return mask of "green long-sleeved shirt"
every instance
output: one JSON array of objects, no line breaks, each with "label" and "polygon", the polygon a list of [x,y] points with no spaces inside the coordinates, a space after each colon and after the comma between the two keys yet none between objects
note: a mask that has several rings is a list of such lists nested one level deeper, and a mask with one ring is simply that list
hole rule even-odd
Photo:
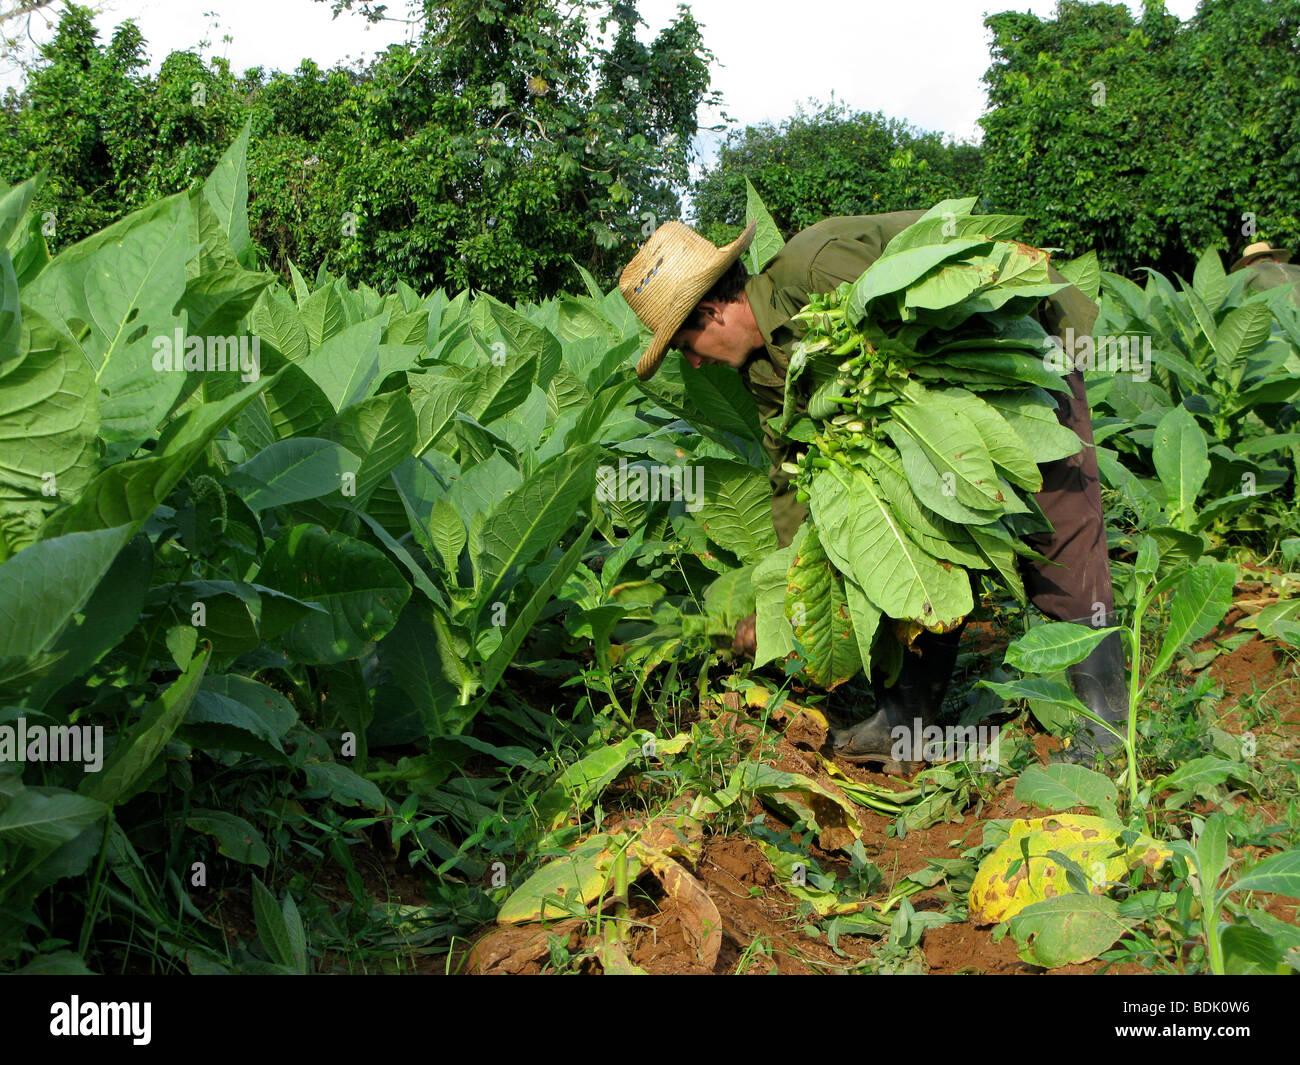
[{"label": "green long-sleeved shirt", "polygon": [[1247,285],[1247,291],[1255,292],[1286,285],[1292,289],[1290,299],[1295,303],[1300,304],[1300,266],[1279,263],[1268,259],[1256,261],[1243,268],[1251,273]]},{"label": "green long-sleeved shirt", "polygon": [[[855,280],[877,259],[894,236],[923,216],[923,211],[904,211],[885,214],[831,217],[796,234],[760,273],[751,277],[744,288],[765,346],[755,351],[740,371],[757,405],[766,449],[773,461],[768,476],[773,489],[772,516],[781,546],[787,545],[809,512],[790,489],[791,476],[780,469],[781,462],[790,460],[791,446],[780,442],[768,423],[783,407],[785,373],[800,331],[790,318],[807,304],[810,294],[831,291],[844,282]],[[1098,307],[1076,288],[1071,287],[1046,300],[1039,317],[1049,333],[1060,336],[1072,325],[1076,335],[1091,333]],[[1066,280],[1053,271],[1054,281]]]}]

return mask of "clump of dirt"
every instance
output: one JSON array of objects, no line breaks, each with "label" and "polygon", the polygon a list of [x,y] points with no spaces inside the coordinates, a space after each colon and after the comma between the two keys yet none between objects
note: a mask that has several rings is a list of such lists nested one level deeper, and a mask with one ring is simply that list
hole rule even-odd
[{"label": "clump of dirt", "polygon": [[708,840],[695,871],[722,919],[722,945],[712,968],[703,965],[684,934],[679,905],[662,895],[640,898],[632,913],[637,924],[628,953],[633,963],[653,974],[808,974],[841,970],[869,956],[870,945],[856,937],[846,937],[839,942],[847,957],[839,957],[827,944],[811,939],[801,931],[797,902],[778,885],[775,871],[752,839],[734,836]]},{"label": "clump of dirt", "polygon": [[1275,642],[1255,636],[1234,649],[1217,656],[1208,667],[1211,676],[1224,687],[1224,695],[1220,705],[1229,710],[1222,720],[1227,721],[1243,698],[1264,692],[1269,707],[1276,711],[1281,719],[1294,727],[1300,724],[1300,678],[1294,657]]}]

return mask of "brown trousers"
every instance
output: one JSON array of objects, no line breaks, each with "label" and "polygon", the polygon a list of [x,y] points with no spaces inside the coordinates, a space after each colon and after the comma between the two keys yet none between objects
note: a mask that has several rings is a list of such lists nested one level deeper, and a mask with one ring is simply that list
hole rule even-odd
[{"label": "brown trousers", "polygon": [[[1070,621],[1090,619],[1102,612],[1111,614],[1114,604],[1098,468],[1089,409],[1082,373],[1076,369],[1065,377],[1071,393],[1058,395],[1057,421],[1075,431],[1086,445],[1073,456],[1040,465],[1044,486],[1034,497],[1053,528],[1053,533],[1027,536],[1025,542],[1058,566],[1024,560],[1021,570],[1028,597],[1038,609],[1053,619]],[[1097,617],[1096,624],[1105,625],[1109,618]]]}]

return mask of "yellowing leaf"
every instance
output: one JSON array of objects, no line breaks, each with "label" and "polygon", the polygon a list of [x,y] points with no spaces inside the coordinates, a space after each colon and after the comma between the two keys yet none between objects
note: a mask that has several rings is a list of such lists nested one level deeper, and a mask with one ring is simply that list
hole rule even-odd
[{"label": "yellowing leaf", "polygon": [[[696,950],[698,959],[706,969],[712,970],[717,961],[722,941],[722,920],[718,910],[703,884],[678,863],[661,851],[638,843],[633,843],[633,851],[658,877],[668,895],[676,901],[681,919],[681,924],[689,946]],[[634,875],[629,869],[629,880]]]},{"label": "yellowing leaf", "polygon": [[1084,875],[1089,894],[1103,894],[1109,885],[1141,865],[1154,870],[1172,855],[1172,851],[1143,833],[1127,848],[1121,843],[1122,825],[1108,819],[1086,815],[1060,814],[1037,819],[1013,821],[1007,838],[982,863],[970,891],[970,919],[979,924],[1003,922],[1030,904],[1078,891],[1067,879],[1068,866],[1056,855],[1076,864]]},{"label": "yellowing leaf", "polygon": [[[547,863],[519,887],[503,904],[497,918],[499,924],[521,924],[526,922],[573,916],[605,893],[614,855],[615,841],[605,833],[588,837],[568,855]],[[639,874],[639,864],[629,856],[629,879]]]},{"label": "yellowing leaf", "polygon": [[846,848],[856,839],[860,839],[862,830],[853,804],[838,787],[825,785],[802,774],[786,772],[764,764],[748,762],[736,768],[728,785],[741,791],[751,790],[766,804],[785,817],[804,821],[816,827],[820,846],[828,850]]}]

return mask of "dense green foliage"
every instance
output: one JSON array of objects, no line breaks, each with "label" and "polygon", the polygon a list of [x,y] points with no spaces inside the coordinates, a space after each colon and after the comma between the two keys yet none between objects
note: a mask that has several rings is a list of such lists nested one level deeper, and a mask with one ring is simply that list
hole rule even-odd
[{"label": "dense green foliage", "polygon": [[1065,1],[1050,20],[1015,11],[991,16],[993,62],[986,75],[989,110],[982,119],[985,168],[981,188],[991,209],[1014,210],[1031,216],[1030,240],[1076,254],[1095,249],[1104,267],[1126,273],[1144,264],[1190,276],[1196,259],[1186,250],[1213,247],[1234,253],[1259,236],[1284,246],[1300,237],[1300,214],[1294,201],[1300,174],[1300,4],[1294,0],[1202,0],[1194,17],[1182,26],[1158,0],[1146,0],[1142,17],[1135,20],[1125,5]]},{"label": "dense green foliage", "polygon": [[[1060,677],[1105,635],[959,595],[960,567],[996,569],[1014,594],[1013,539],[1042,459],[1077,446],[1044,397],[1064,368],[1023,317],[1051,286],[1041,252],[1006,240],[1021,219],[970,217],[973,200],[940,205],[856,283],[812,302],[801,371],[810,413],[783,418],[790,437],[816,446],[802,473],[815,518],[791,551],[777,551],[756,408],[737,373],[671,358],[649,383],[632,369],[647,336],[619,294],[563,257],[571,249],[607,278],[624,253],[600,227],[639,238],[642,210],[671,209],[706,72],[688,15],[647,48],[631,37],[632,6],[613,5],[621,28],[609,52],[588,50],[579,17],[540,4],[427,2],[424,40],[363,70],[233,78],[222,64],[177,52],[156,79],[139,74],[142,43],[129,25],[100,49],[82,12],[70,14],[25,102],[10,98],[0,159],[21,184],[0,189],[0,969],[32,972],[310,972],[425,964],[483,925],[573,917],[582,947],[563,934],[544,942],[552,969],[636,972],[629,947],[631,884],[656,916],[679,905],[702,972],[719,967],[724,920],[702,884],[705,833],[739,836],[770,864],[763,905],[788,900],[800,934],[834,947],[838,970],[890,972],[913,964],[927,928],[979,918],[973,884],[1006,854],[1062,896],[1023,905],[1006,926],[1026,961],[1052,967],[1099,957],[1183,972],[1283,972],[1299,968],[1300,931],[1264,910],[1254,892],[1300,897],[1300,815],[1289,738],[1241,733],[1270,713],[1267,692],[1220,701],[1207,671],[1190,686],[1171,679],[1252,633],[1220,634],[1247,550],[1295,569],[1300,321],[1286,289],[1252,293],[1208,251],[1187,282],[1152,271],[1144,291],[1083,255],[1060,269],[1103,305],[1088,364],[1132,693],[1120,780],[1077,765],[1044,765],[1020,718],[984,756],[931,766],[902,788],[854,779],[809,747],[825,697],[805,689],[793,714],[784,692],[799,674],[833,683],[885,645],[832,628],[844,618],[946,623],[968,610],[1017,635],[1002,666],[981,646],[979,690],[959,686],[963,725],[1006,720],[1022,701],[1046,730],[1067,737],[1085,710]],[[995,820],[919,870],[878,868],[864,850],[863,808],[897,834],[971,816],[1014,774],[1016,799],[1051,812],[1084,807],[1100,818],[1104,842],[1141,840],[1152,862],[1101,868],[1031,822]],[[1280,658],[1300,643],[1300,574],[1271,571],[1251,627]],[[777,623],[767,679],[726,660],[737,621],[758,610]],[[504,296],[583,286],[539,303],[407,285],[405,278],[500,283]],[[899,532],[882,565],[868,539],[873,496],[876,516]],[[776,720],[798,724],[800,750],[771,751]],[[599,136],[570,173],[563,145],[594,130]],[[901,587],[909,565],[935,585],[926,598]],[[1128,342],[1122,366],[1099,362],[1120,336]],[[781,243],[764,224],[755,259]],[[940,909],[907,896],[938,888]]]},{"label": "dense green foliage", "polygon": [[[415,46],[393,46],[367,67],[322,71],[308,60],[293,74],[252,70],[236,78],[223,61],[180,51],[165,58],[157,78],[143,72],[145,41],[131,22],[121,25],[108,45],[99,45],[87,10],[70,8],[23,93],[8,97],[0,124],[0,174],[12,182],[44,168],[50,175],[39,206],[52,212],[52,239],[62,245],[88,235],[131,210],[201,180],[246,120],[252,123],[250,218],[254,240],[285,281],[290,259],[311,277],[322,266],[390,291],[399,279],[422,290],[441,285],[489,289],[503,298],[536,298],[575,283],[571,256],[609,282],[650,220],[677,216],[700,105],[710,100],[708,58],[697,27],[686,9],[647,46],[636,40],[638,17],[633,3],[556,5],[545,0],[446,3],[429,12]],[[613,22],[610,48],[598,48],[588,19],[599,12]]]},{"label": "dense green foliage", "polygon": [[1214,247],[1233,253],[1262,236],[1289,248],[1300,236],[1294,191],[1300,184],[1300,7],[1298,0],[1203,0],[1194,18],[1182,25],[1156,0],[1149,0],[1137,20],[1125,5],[1065,0],[1052,17],[1009,11],[986,19],[993,36],[981,146],[954,144],[880,115],[855,114],[835,105],[773,125],[734,130],[693,191],[702,230],[719,240],[734,233],[744,214],[746,178],[758,188],[787,236],[828,216],[920,208],[947,196],[979,195],[984,210],[1027,214],[1026,240],[1075,255],[1095,249],[1104,268],[1126,273],[1145,265],[1190,275],[1196,259],[1187,249]]},{"label": "dense green foliage", "polygon": [[[12,965],[55,925],[85,959],[98,924],[144,919],[159,931],[162,952],[195,968],[229,962],[181,885],[193,860],[204,861],[215,883],[328,850],[350,869],[340,834],[303,811],[304,800],[363,807],[386,818],[418,793],[430,814],[413,838],[423,859],[460,879],[438,890],[443,917],[463,911],[472,925],[493,912],[478,874],[494,783],[465,784],[461,736],[481,713],[505,712],[490,728],[524,750],[565,746],[595,730],[588,698],[564,717],[531,708],[501,686],[508,667],[526,661],[551,680],[585,681],[627,722],[650,669],[702,654],[752,608],[737,577],[773,542],[755,413],[734,374],[664,375],[641,388],[632,369],[643,331],[619,295],[604,296],[587,273],[588,293],[517,310],[488,296],[375,292],[323,273],[313,286],[295,272],[291,294],[268,273],[241,268],[236,255],[248,242],[243,135],[201,187],[157,201],[45,262],[34,180],[0,192],[0,432],[6,455],[0,485],[0,723],[53,721],[106,730],[110,749],[99,773],[63,761],[24,767],[9,750],[0,761],[1,962]],[[47,888],[87,872],[113,903],[72,929]],[[521,821],[495,844],[513,854],[544,846]],[[529,754],[528,788],[544,787],[553,767]],[[416,757],[371,757],[371,747],[416,742]],[[588,679],[576,652],[590,645],[603,670]],[[621,691],[609,671],[612,640],[619,644]],[[550,816],[566,817],[564,791],[546,800]],[[671,465],[680,475],[666,487],[652,477]]]},{"label": "dense green foliage", "polygon": [[[296,972],[408,961],[490,921],[529,923],[560,912],[580,917],[609,901],[605,885],[650,875],[686,891],[704,827],[751,837],[822,935],[890,935],[890,950],[907,953],[927,926],[967,919],[962,897],[919,923],[905,898],[935,881],[925,870],[889,888],[863,851],[859,806],[895,818],[899,835],[968,809],[979,786],[971,763],[932,766],[904,790],[780,769],[707,713],[717,687],[748,682],[716,667],[736,624],[771,586],[785,602],[795,637],[787,672],[814,671],[819,650],[794,609],[834,571],[779,567],[756,408],[735,372],[671,360],[647,383],[632,368],[646,335],[621,298],[582,273],[586,293],[513,308],[487,295],[375,291],[322,271],[314,282],[248,268],[246,130],[200,186],[159,200],[49,258],[34,179],[0,191],[0,828],[0,966],[31,971]],[[1155,549],[1188,513],[1168,498],[1120,532],[1145,535],[1120,600],[1133,606],[1133,647],[1174,577],[1179,581],[1153,676],[1207,631],[1229,604],[1236,566]],[[1278,296],[1242,297],[1206,264],[1183,303],[1144,307],[1146,317],[1204,329],[1187,337],[1188,364],[1207,366],[1209,343],[1228,377],[1269,387],[1295,356],[1290,317],[1264,331],[1253,309]],[[888,389],[931,323],[894,335],[890,307],[964,290],[942,267],[901,290],[900,260],[934,250],[924,239],[866,274],[845,303],[890,353],[883,368],[864,356],[857,368]],[[1247,753],[1224,754],[1222,733],[1195,741],[1193,761],[1145,782],[1172,792],[1167,809],[1265,785]],[[1257,908],[1220,901],[1258,931],[1248,950],[1211,924],[1202,933],[1215,971],[1277,971],[1292,933]],[[1016,795],[1051,809],[1084,803],[1119,825],[1114,782],[1075,765],[1025,773]],[[1044,674],[1086,652],[1087,639],[1046,625],[1018,643],[1007,665]],[[971,705],[974,714],[1002,714],[1005,698],[1077,713],[1071,695],[1033,677],[999,682]],[[1033,255],[982,237],[976,244],[1015,259],[995,286],[1013,319],[1037,299]],[[1092,931],[1066,951],[1076,961],[1104,951],[1127,927],[1118,899],[1080,895]],[[419,906],[387,903],[361,875],[379,852],[421,874]],[[848,880],[817,864],[789,830],[748,819],[754,801],[855,863]],[[1026,906],[1011,933],[1046,964],[1061,964],[1051,918]],[[1290,893],[1291,852],[1261,861],[1236,883]],[[1300,642],[1295,596],[1260,612],[1260,634]],[[629,776],[638,817],[608,829],[601,802]],[[995,466],[1032,486],[1029,442],[1004,439]],[[1035,404],[1017,373],[1044,372],[1034,357],[978,369]],[[1142,816],[1135,718],[1129,722],[1128,829]],[[990,755],[984,773],[1015,772],[1035,757],[1027,740]],[[1170,870],[1156,921],[1189,921],[1173,892],[1190,890]],[[951,887],[969,883],[982,846],[939,868]],[[969,202],[942,209],[920,235],[968,224]],[[595,951],[606,971],[631,970],[615,932]],[[1295,403],[1271,392],[1254,409],[1285,424]],[[768,716],[784,694],[753,687],[743,697]],[[1166,393],[1189,416],[1215,413],[1181,388]],[[252,910],[233,943],[227,897]],[[1151,448],[1159,478],[1172,484],[1159,431]],[[1175,479],[1195,494],[1195,448]],[[889,414],[931,431],[903,412],[910,382]],[[1240,817],[1223,831],[1264,840]],[[1281,446],[1254,449],[1285,470]],[[1264,425],[1249,424],[1240,440],[1263,440]]]},{"label": "dense green foliage", "polygon": [[945,143],[939,134],[924,132],[880,114],[856,113],[833,103],[808,114],[801,110],[779,125],[763,124],[729,132],[716,160],[693,188],[694,205],[701,231],[719,243],[732,237],[745,216],[746,178],[758,189],[780,230],[788,236],[829,216],[873,213],[909,209],[965,193],[978,187],[981,153],[976,146]]},{"label": "dense green foliage", "polygon": [[1300,427],[1296,404],[1300,393],[1300,319],[1285,287],[1249,293],[1249,271],[1226,275],[1218,253],[1210,249],[1201,256],[1191,283],[1179,279],[1178,290],[1162,273],[1150,270],[1145,289],[1116,274],[1102,275],[1106,298],[1096,327],[1097,343],[1075,344],[1074,360],[1087,371],[1101,474],[1139,524],[1154,527],[1162,546],[1193,558],[1226,542],[1247,544],[1267,554],[1280,539],[1300,530],[1300,506],[1295,473],[1300,466]]}]

